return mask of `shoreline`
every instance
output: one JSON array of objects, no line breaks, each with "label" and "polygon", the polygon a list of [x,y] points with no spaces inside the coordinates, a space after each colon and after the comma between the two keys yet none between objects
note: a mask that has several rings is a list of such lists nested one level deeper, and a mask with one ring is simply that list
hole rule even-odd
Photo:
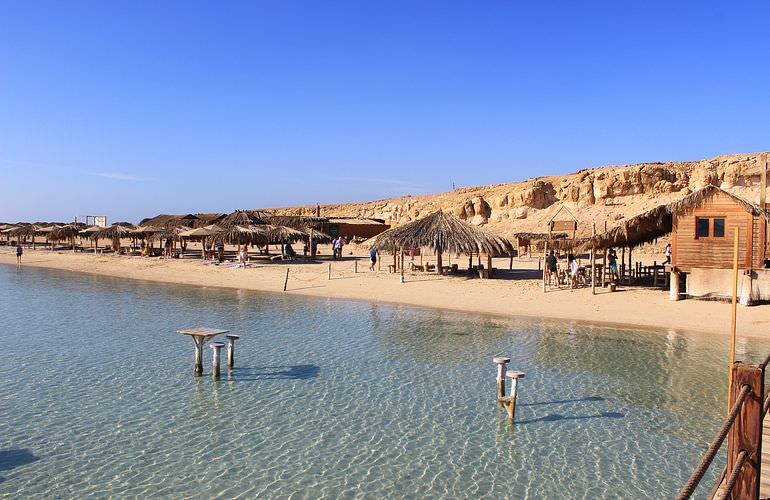
[{"label": "shoreline", "polygon": [[[626,288],[613,293],[599,287],[595,296],[590,289],[542,291],[539,279],[533,278],[536,263],[516,261],[514,272],[505,270],[502,279],[485,280],[406,273],[406,283],[400,283],[399,275],[380,271],[371,272],[362,257],[347,257],[343,260],[308,263],[266,263],[245,269],[208,265],[201,261],[68,253],[64,251],[36,250],[25,253],[22,267],[27,266],[160,283],[247,290],[302,296],[376,302],[521,319],[562,322],[639,329],[664,333],[670,331],[729,336],[730,303],[692,300],[670,301],[666,291],[638,288]],[[770,306],[748,307],[738,305],[738,336],[770,340]],[[15,266],[15,257],[11,251],[0,250],[0,263]],[[287,268],[290,271],[287,292],[282,291]],[[332,263],[332,281],[327,277],[328,263]],[[507,267],[507,259],[501,259],[495,267]],[[359,260],[359,273],[354,273],[354,260]]]}]

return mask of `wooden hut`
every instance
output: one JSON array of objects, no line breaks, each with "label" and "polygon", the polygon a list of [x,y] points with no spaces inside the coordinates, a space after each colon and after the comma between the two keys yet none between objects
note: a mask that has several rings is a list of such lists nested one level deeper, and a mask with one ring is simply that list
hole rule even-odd
[{"label": "wooden hut", "polygon": [[[684,295],[694,297],[727,297],[731,295],[734,239],[736,228],[739,236],[739,252],[738,267],[741,272],[739,295],[742,305],[770,299],[770,270],[766,261],[770,255],[767,236],[770,214],[762,207],[718,187],[710,185],[670,204],[661,205],[625,221],[618,226],[585,241],[583,247],[606,248],[614,247],[631,248],[672,234],[671,299],[677,299]],[[629,269],[631,257],[629,250]]]}]

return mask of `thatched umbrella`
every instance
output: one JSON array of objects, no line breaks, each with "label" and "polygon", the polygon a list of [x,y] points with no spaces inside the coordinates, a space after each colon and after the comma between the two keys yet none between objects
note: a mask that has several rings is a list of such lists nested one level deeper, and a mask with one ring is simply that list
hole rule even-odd
[{"label": "thatched umbrella", "polygon": [[65,241],[71,241],[73,253],[75,250],[75,237],[79,235],[79,228],[73,224],[69,225],[61,226],[55,228],[49,235],[49,239],[54,242]]},{"label": "thatched umbrella", "polygon": [[262,245],[267,244],[269,240],[268,232],[264,225],[262,227],[258,226],[232,226],[224,228],[222,231],[212,236],[213,241],[238,245],[245,244],[253,244]]},{"label": "thatched umbrella", "polygon": [[180,238],[198,237],[201,238],[202,251],[202,255],[205,260],[206,256],[206,238],[222,233],[224,229],[214,224],[211,225],[187,230],[179,233]]},{"label": "thatched umbrella", "polygon": [[414,248],[427,248],[435,252],[437,256],[437,271],[442,275],[442,253],[447,252],[459,254],[485,253],[489,256],[496,254],[510,253],[511,247],[510,242],[490,232],[473,225],[450,214],[440,210],[423,218],[407,224],[390,229],[370,240],[369,247],[374,250],[381,250],[387,248],[397,249]]},{"label": "thatched umbrella", "polygon": [[227,215],[216,224],[226,229],[236,226],[247,227],[255,225],[263,225],[267,223],[263,219],[259,217],[255,211],[243,210],[237,210]]},{"label": "thatched umbrella", "polygon": [[23,238],[31,237],[33,249],[35,245],[35,237],[37,226],[32,224],[24,223],[25,224],[20,224],[10,230],[10,235],[19,239],[20,242]]},{"label": "thatched umbrella", "polygon": [[112,240],[114,252],[119,255],[120,249],[120,239],[129,237],[133,234],[131,229],[127,227],[119,225],[113,225],[108,227],[92,232],[90,236],[98,245],[98,240],[103,238]]},{"label": "thatched umbrella", "polygon": [[278,244],[283,244],[289,242],[289,243],[304,240],[307,236],[307,234],[299,230],[284,226],[266,225],[265,228],[267,232],[269,243]]}]

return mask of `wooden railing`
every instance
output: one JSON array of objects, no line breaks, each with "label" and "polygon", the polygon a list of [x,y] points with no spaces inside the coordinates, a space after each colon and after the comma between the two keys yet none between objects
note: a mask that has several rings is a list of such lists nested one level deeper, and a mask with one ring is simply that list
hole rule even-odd
[{"label": "wooden railing", "polygon": [[759,366],[736,361],[732,367],[732,381],[730,389],[729,406],[730,410],[727,418],[698,465],[677,496],[678,500],[689,499],[701,481],[727,437],[727,464],[712,492],[713,498],[758,500],[760,487],[762,448],[762,422],[770,404],[770,395],[765,396],[764,387],[764,373],[770,359],[770,354]]}]

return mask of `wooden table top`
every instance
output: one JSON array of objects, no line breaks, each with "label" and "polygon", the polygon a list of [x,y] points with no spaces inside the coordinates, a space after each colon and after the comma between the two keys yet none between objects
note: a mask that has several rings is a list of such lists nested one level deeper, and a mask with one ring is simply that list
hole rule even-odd
[{"label": "wooden table top", "polygon": [[213,328],[201,327],[196,328],[177,330],[177,333],[194,336],[198,336],[207,338],[217,336],[217,335],[229,333],[229,330],[217,329]]}]

